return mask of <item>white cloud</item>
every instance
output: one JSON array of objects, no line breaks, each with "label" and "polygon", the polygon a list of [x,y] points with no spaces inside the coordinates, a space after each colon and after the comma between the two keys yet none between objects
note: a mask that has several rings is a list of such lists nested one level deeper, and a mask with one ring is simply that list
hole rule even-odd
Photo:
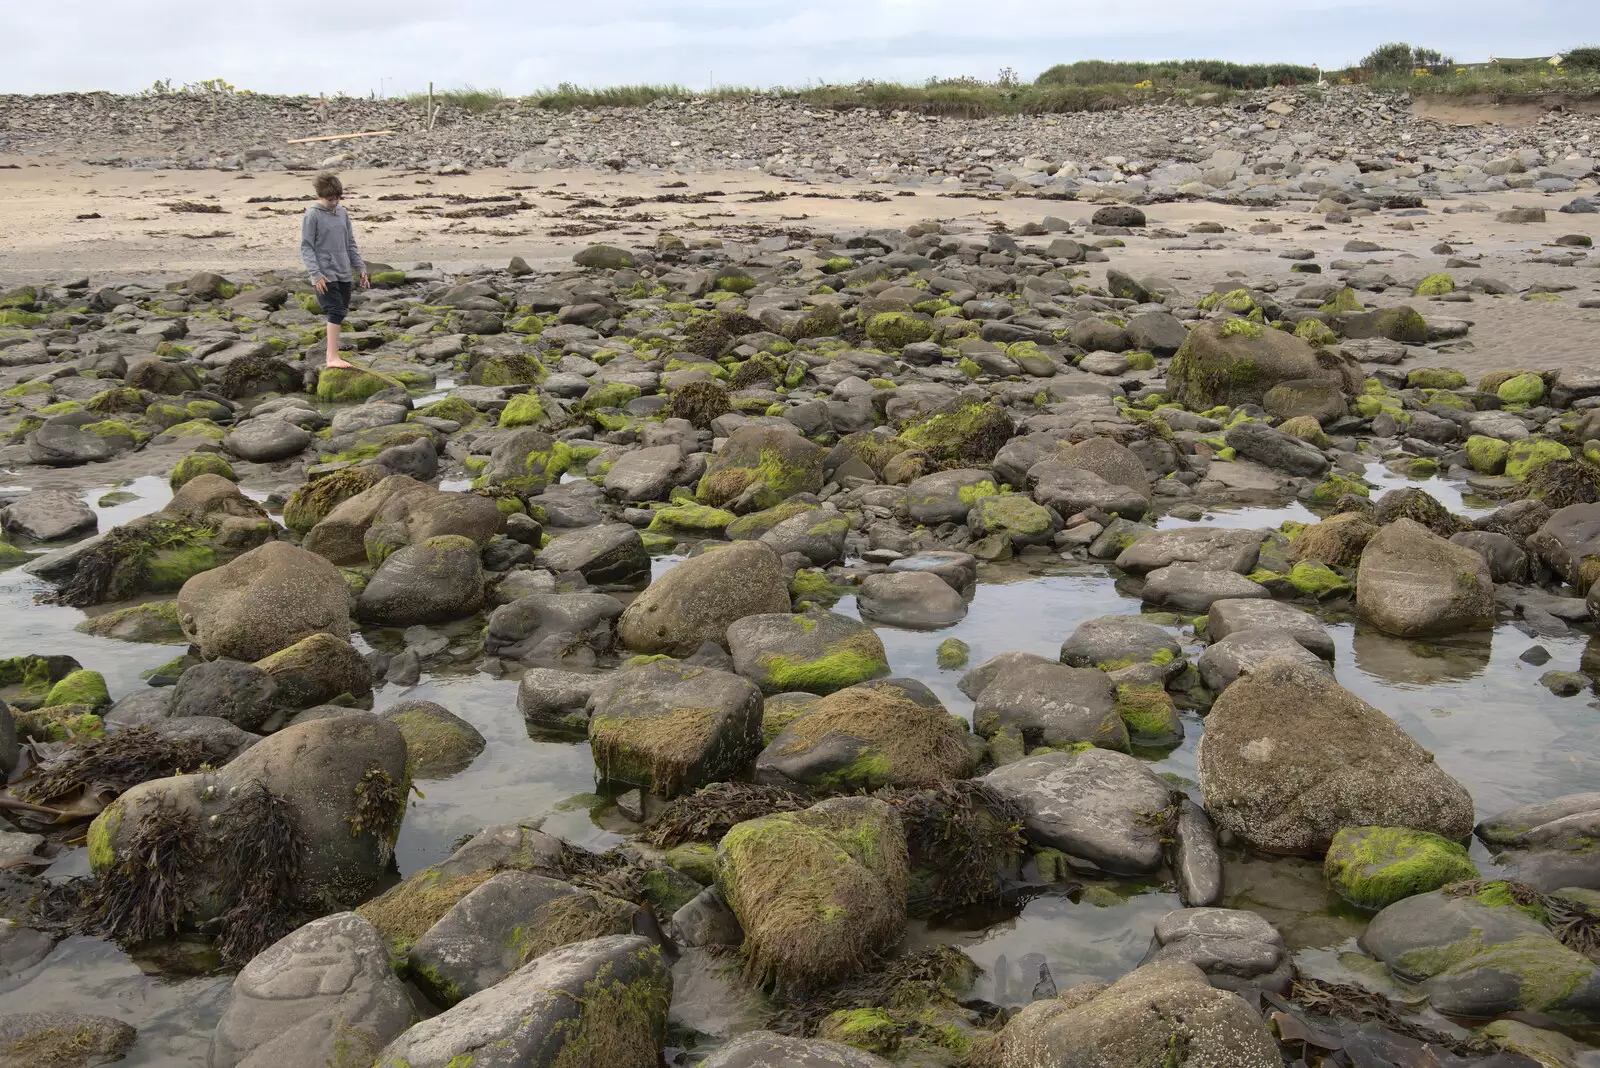
[{"label": "white cloud", "polygon": [[1134,8],[1075,0],[988,0],[816,0],[803,6],[746,0],[622,0],[590,5],[508,0],[343,0],[331,5],[240,7],[213,3],[82,0],[67,5],[7,4],[0,12],[0,39],[10,43],[0,91],[136,90],[165,77],[179,84],[220,76],[241,87],[270,92],[401,92],[470,84],[519,94],[565,81],[594,85],[658,82],[771,85],[873,78],[918,81],[931,76],[993,76],[1004,65],[1030,76],[1053,63],[1085,58],[1148,59],[1206,56],[1247,62],[1286,61],[1341,66],[1386,40],[1407,39],[1472,60],[1498,54],[1537,54],[1579,43],[1550,28],[1581,23],[1591,0],[1528,0],[1508,26],[1503,6],[1486,0],[1457,0],[1448,20],[1425,8],[1407,10],[1382,0],[1242,0],[1223,8],[1173,0],[1148,0]]}]

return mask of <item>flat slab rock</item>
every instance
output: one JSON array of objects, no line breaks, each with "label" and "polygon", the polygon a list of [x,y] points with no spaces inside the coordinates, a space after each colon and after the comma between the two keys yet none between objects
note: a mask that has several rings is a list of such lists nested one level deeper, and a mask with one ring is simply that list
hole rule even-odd
[{"label": "flat slab rock", "polygon": [[1056,752],[1028,757],[997,769],[982,778],[986,785],[1023,806],[1025,832],[1031,841],[1092,862],[1110,872],[1127,875],[1147,874],[1160,868],[1163,857],[1160,826],[1149,815],[1167,809],[1173,802],[1173,788],[1138,759],[1123,753],[1096,748],[1074,753]]},{"label": "flat slab rock", "polygon": [[[656,945],[642,936],[618,935],[567,945],[532,961],[496,985],[470,997],[440,1015],[416,1024],[385,1048],[376,1061],[379,1068],[447,1068],[471,1063],[472,1068],[523,1068],[528,1065],[557,1063],[570,1040],[615,1023],[613,1038],[622,1049],[660,1048],[672,986],[671,975]],[[624,999],[640,1009],[621,1022],[613,1006]]]},{"label": "flat slab rock", "polygon": [[410,1025],[413,1007],[404,986],[391,970],[387,946],[372,924],[352,911],[324,917],[303,926],[253,958],[235,979],[228,1006],[214,1032],[209,1061],[212,1068],[282,1068],[286,1065],[336,1063],[357,1043],[368,1059]]}]

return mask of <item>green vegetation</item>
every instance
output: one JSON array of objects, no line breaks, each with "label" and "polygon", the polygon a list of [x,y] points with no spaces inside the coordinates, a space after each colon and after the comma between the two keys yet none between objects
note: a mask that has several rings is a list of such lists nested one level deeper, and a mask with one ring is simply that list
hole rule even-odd
[{"label": "green vegetation", "polygon": [[1087,60],[1053,66],[1038,76],[1035,86],[1073,86],[1087,88],[1111,85],[1133,86],[1148,82],[1155,87],[1198,89],[1223,89],[1246,90],[1301,83],[1316,83],[1320,74],[1315,68],[1289,64],[1239,64],[1217,60],[1188,59],[1151,62],[1119,62]]},{"label": "green vegetation", "polygon": [[[432,98],[435,107],[452,107],[472,113],[482,113],[491,111],[501,105],[505,98],[499,89],[482,90],[469,86],[458,89],[433,91]],[[425,109],[430,95],[426,93],[414,93],[407,97],[407,102]]]}]

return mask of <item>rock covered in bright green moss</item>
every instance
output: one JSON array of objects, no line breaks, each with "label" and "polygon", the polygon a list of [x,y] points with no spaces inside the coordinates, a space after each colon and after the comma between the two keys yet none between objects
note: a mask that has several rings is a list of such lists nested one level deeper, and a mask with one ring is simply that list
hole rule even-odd
[{"label": "rock covered in bright green moss", "polygon": [[898,350],[909,344],[929,340],[933,335],[933,323],[925,317],[911,312],[881,312],[868,319],[865,328],[866,335],[875,343],[886,348]]},{"label": "rock covered in bright green moss", "polygon": [[989,463],[1016,431],[1011,416],[1002,408],[994,404],[961,402],[942,409],[903,429],[900,436],[901,441],[924,452],[939,465],[947,467],[979,467]]},{"label": "rock covered in bright green moss", "polygon": [[370,370],[356,367],[343,368],[325,367],[320,371],[316,394],[319,400],[330,403],[359,403],[378,393],[391,388],[405,388],[400,382],[391,376]]},{"label": "rock covered in bright green moss", "polygon": [[936,655],[937,663],[941,670],[955,670],[966,666],[970,653],[969,645],[958,638],[946,638],[938,647]]},{"label": "rock covered in bright green moss", "polygon": [[44,699],[45,706],[76,705],[99,707],[110,704],[110,698],[105,679],[99,671],[81,669],[72,672],[53,685]]},{"label": "rock covered in bright green moss", "polygon": [[1464,445],[1469,463],[1473,470],[1481,474],[1497,475],[1504,471],[1510,448],[1509,443],[1503,440],[1482,435],[1470,435]]},{"label": "rock covered in bright green moss", "polygon": [[1392,827],[1345,827],[1334,835],[1324,862],[1324,873],[1330,887],[1346,900],[1359,907],[1376,910],[1416,894],[1425,893],[1453,883],[1476,879],[1479,873],[1462,845],[1428,832]]},{"label": "rock covered in bright green moss", "polygon": [[1535,469],[1552,461],[1572,459],[1571,449],[1561,443],[1544,438],[1530,437],[1510,442],[1505,456],[1504,473],[1513,478],[1524,478]]},{"label": "rock covered in bright green moss", "polygon": [[1499,386],[1496,393],[1504,403],[1516,405],[1535,405],[1544,399],[1545,387],[1543,379],[1540,375],[1529,372],[1524,372],[1508,379]]},{"label": "rock covered in bright green moss", "polygon": [[1440,272],[1426,276],[1414,289],[1414,296],[1441,296],[1455,292],[1455,282],[1448,273]]},{"label": "rock covered in bright green moss", "polygon": [[1354,374],[1341,361],[1327,367],[1318,356],[1318,350],[1296,336],[1279,330],[1263,330],[1259,334],[1247,328],[1251,325],[1229,327],[1244,320],[1229,320],[1225,323],[1203,322],[1191,329],[1182,347],[1167,368],[1166,383],[1172,396],[1192,410],[1204,410],[1220,405],[1261,404],[1267,391],[1280,383],[1310,378],[1331,383],[1352,392]]},{"label": "rock covered in bright green moss", "polygon": [[823,465],[828,452],[796,433],[781,428],[747,425],[738,428],[731,434],[721,450],[713,456],[697,488],[697,496],[704,503],[719,507],[750,495],[755,509],[772,508],[794,494],[803,492],[816,493],[823,488]]},{"label": "rock covered in bright green moss", "polygon": [[192,479],[202,474],[215,474],[232,481],[239,481],[228,461],[216,453],[204,452],[193,452],[181,459],[174,467],[169,476],[169,483],[173,489],[177,489]]},{"label": "rock covered in bright green moss", "polygon": [[1454,368],[1417,368],[1408,373],[1406,385],[1410,388],[1453,390],[1464,388],[1468,380],[1464,373]]},{"label": "rock covered in bright green moss", "polygon": [[513,397],[501,412],[498,425],[503,428],[536,427],[547,427],[551,425],[551,419],[539,394],[530,391]]},{"label": "rock covered in bright green moss", "polygon": [[671,535],[682,534],[709,537],[720,537],[737,517],[732,512],[703,505],[681,504],[658,509],[653,515],[648,530]]},{"label": "rock covered in bright green moss", "polygon": [[815,612],[803,615],[767,614],[746,616],[728,627],[727,637],[736,672],[754,681],[765,693],[773,694],[799,690],[826,694],[889,674],[887,655],[877,633],[861,622],[835,613]]}]

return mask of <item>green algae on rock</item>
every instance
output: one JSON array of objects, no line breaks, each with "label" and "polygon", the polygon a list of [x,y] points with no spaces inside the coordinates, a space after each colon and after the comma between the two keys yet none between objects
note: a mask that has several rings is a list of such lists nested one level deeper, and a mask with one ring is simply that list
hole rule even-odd
[{"label": "green algae on rock", "polygon": [[1453,883],[1477,878],[1478,872],[1462,845],[1428,832],[1392,827],[1345,827],[1334,835],[1324,862],[1324,873],[1330,887],[1346,900],[1359,907],[1376,910],[1413,895],[1432,891]]},{"label": "green algae on rock", "polygon": [[899,819],[889,804],[875,798],[849,797],[826,800],[802,812],[783,813],[741,823],[729,830],[720,843],[718,886],[744,927],[746,972],[754,981],[789,990],[801,990],[858,973],[898,941],[904,928],[908,870],[907,842]]}]

